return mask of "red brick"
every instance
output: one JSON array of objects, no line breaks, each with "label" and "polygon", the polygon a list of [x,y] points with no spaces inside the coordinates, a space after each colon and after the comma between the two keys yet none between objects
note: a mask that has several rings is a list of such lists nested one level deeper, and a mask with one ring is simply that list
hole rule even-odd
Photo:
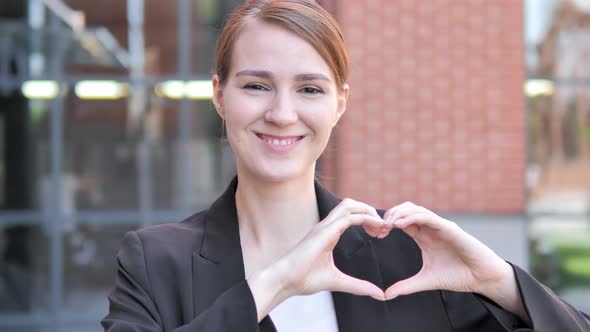
[{"label": "red brick", "polygon": [[331,0],[332,7],[338,8],[337,17],[343,27],[351,57],[352,70],[350,84],[352,90],[348,111],[336,130],[338,148],[322,159],[323,173],[336,173],[338,177],[332,188],[342,195],[353,196],[374,205],[400,203],[407,200],[414,201],[436,210],[460,212],[522,212],[524,208],[524,172],[526,159],[524,103],[522,93],[523,79],[523,5],[521,1],[435,0],[418,2],[407,0],[373,0],[369,2],[353,2],[341,0]]}]

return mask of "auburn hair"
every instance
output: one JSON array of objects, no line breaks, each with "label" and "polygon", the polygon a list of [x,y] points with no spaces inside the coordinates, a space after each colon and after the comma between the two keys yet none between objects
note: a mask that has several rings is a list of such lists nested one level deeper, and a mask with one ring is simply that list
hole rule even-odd
[{"label": "auburn hair", "polygon": [[215,69],[221,85],[225,83],[228,77],[230,70],[233,48],[235,41],[242,29],[248,21],[255,19],[280,26],[294,33],[312,45],[331,69],[338,87],[342,88],[348,79],[349,71],[349,62],[342,32],[336,20],[324,9],[314,1],[310,0],[249,0],[236,8],[229,17],[217,41],[215,57]]}]

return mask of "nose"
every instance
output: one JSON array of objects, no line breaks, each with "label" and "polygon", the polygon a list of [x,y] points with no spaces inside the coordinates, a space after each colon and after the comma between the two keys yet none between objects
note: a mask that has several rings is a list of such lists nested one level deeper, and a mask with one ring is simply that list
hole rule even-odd
[{"label": "nose", "polygon": [[280,127],[285,127],[295,123],[298,119],[298,116],[294,102],[291,97],[289,92],[284,92],[276,93],[273,99],[268,110],[265,114],[265,121],[272,123]]}]

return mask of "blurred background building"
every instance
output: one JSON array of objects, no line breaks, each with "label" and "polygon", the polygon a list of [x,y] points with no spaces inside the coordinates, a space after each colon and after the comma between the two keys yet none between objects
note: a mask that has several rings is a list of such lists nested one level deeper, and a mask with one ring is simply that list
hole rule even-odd
[{"label": "blurred background building", "polygon": [[[220,140],[222,126],[210,103],[210,81],[215,41],[226,15],[241,1],[231,0],[66,0],[24,0],[0,2],[0,331],[101,331],[98,322],[107,312],[106,295],[114,280],[116,253],[124,232],[148,225],[178,221],[207,206],[224,189],[236,170],[230,147]],[[352,60],[350,105],[319,165],[322,181],[334,192],[386,208],[408,200],[425,206],[459,223],[506,258],[522,266],[579,308],[590,313],[590,0],[428,0],[380,0],[362,1],[324,0],[319,2],[335,15],[343,27]]]}]

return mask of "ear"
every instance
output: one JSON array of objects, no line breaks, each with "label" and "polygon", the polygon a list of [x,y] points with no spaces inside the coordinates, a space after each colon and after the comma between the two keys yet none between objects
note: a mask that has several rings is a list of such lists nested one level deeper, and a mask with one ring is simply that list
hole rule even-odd
[{"label": "ear", "polygon": [[350,90],[348,84],[344,83],[342,87],[342,89],[338,94],[338,99],[337,112],[335,120],[333,124],[335,126],[338,122],[339,120],[346,110],[347,103],[349,95]]},{"label": "ear", "polygon": [[212,76],[213,94],[212,101],[214,105],[217,112],[222,119],[225,119],[225,113],[223,107],[222,96],[222,92],[223,88],[220,82],[220,77],[216,74]]}]

